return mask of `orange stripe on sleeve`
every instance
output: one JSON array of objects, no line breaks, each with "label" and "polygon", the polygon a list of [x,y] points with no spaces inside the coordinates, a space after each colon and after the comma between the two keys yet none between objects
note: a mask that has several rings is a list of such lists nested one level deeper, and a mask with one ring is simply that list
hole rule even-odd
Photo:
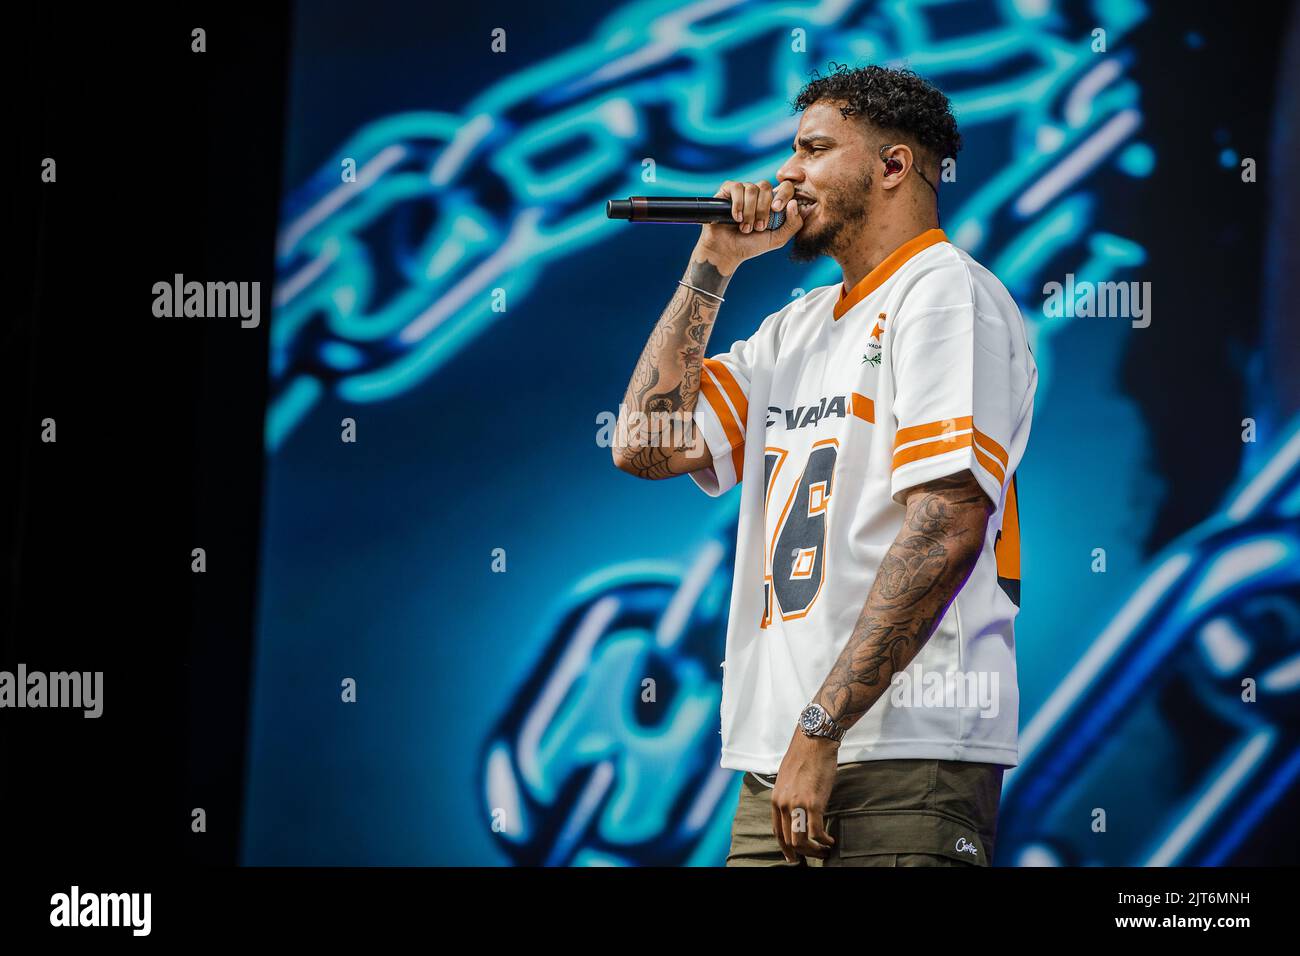
[{"label": "orange stripe on sleeve", "polygon": [[974,427],[971,415],[899,429],[896,434],[895,447],[929,438],[934,440],[904,448],[895,452],[893,463],[894,470],[912,462],[970,447],[976,459],[1000,484],[1004,484],[1008,457],[1006,450],[998,443]]},{"label": "orange stripe on sleeve", "polygon": [[893,468],[895,469],[916,461],[945,454],[967,447],[971,448],[978,462],[994,476],[1001,485],[1004,481],[1005,472],[998,462],[983,452],[972,440],[972,436],[970,432],[909,447],[895,453],[893,460]]},{"label": "orange stripe on sleeve", "polygon": [[707,371],[701,376],[700,391],[716,414],[730,443],[734,446],[743,436],[733,414],[712,377]]},{"label": "orange stripe on sleeve", "polygon": [[1004,481],[1005,473],[1002,467],[995,461],[983,452],[977,444],[973,449],[977,461],[987,469],[998,481],[1000,486]]},{"label": "orange stripe on sleeve", "polygon": [[893,460],[893,468],[895,469],[915,461],[948,453],[970,446],[972,442],[971,436],[968,432],[963,434],[944,438],[939,440],[909,447],[895,453]]},{"label": "orange stripe on sleeve", "polygon": [[741,480],[743,468],[744,435],[727,405],[712,376],[707,368],[701,378],[700,390],[719,419],[731,448],[732,460],[737,482]]},{"label": "orange stripe on sleeve", "polygon": [[[897,431],[895,441],[895,448],[910,442],[928,438],[934,438],[951,433],[963,431],[972,427],[972,416],[966,416],[958,418],[945,419],[930,423],[902,428]],[[956,435],[947,440],[953,441],[953,448],[969,442],[969,435],[966,442],[959,442]]]},{"label": "orange stripe on sleeve", "polygon": [[1008,453],[1002,446],[985,434],[976,428],[972,428],[977,442],[987,452],[999,460],[1004,469],[1007,467],[1009,459]]},{"label": "orange stripe on sleeve", "polygon": [[748,419],[748,403],[746,395],[724,364],[715,359],[704,359],[704,366],[724,389],[739,417],[739,422],[743,431]]},{"label": "orange stripe on sleeve", "polygon": [[731,451],[733,468],[735,473],[737,483],[741,482],[743,477],[744,447],[743,443],[734,447]]}]

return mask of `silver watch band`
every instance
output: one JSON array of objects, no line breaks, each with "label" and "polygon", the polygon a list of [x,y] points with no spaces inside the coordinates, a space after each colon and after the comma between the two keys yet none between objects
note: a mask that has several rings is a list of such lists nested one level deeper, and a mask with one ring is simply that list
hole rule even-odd
[{"label": "silver watch band", "polygon": [[841,741],[847,729],[837,723],[827,715],[818,731],[818,736],[824,736],[836,741]]},{"label": "silver watch band", "polygon": [[841,741],[847,729],[837,723],[822,709],[822,720],[819,726],[813,731],[804,730],[805,736],[816,737],[825,737],[835,741]]}]

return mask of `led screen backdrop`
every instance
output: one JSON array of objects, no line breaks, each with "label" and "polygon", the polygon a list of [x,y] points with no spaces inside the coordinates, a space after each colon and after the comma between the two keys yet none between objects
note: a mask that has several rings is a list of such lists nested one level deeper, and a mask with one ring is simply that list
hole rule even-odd
[{"label": "led screen backdrop", "polygon": [[[1277,99],[1275,63],[1286,20],[1223,26],[1191,4],[1156,11],[1139,2],[720,2],[528,5],[469,11],[453,23],[425,5],[307,3],[296,14],[265,441],[269,459],[242,859],[249,864],[389,864],[716,865],[724,859],[739,775],[718,769],[718,708],[737,493],[711,500],[686,481],[642,483],[614,470],[600,433],[695,241],[695,228],[608,222],[604,200],[636,194],[711,195],[722,180],[772,178],[798,125],[788,103],[813,70],[831,61],[911,66],[951,95],[966,143],[942,202],[942,228],[996,273],[1021,303],[1041,375],[1030,449],[1018,474],[1024,586],[1018,640],[1022,764],[1006,778],[999,844],[1000,865],[1277,863],[1296,801],[1300,446],[1279,366],[1295,339],[1284,261],[1268,258],[1270,217],[1298,202],[1270,179],[1269,143],[1294,141],[1295,104]],[[803,291],[841,279],[832,261],[796,266],[778,252],[746,265],[731,284],[709,351],[723,350]],[[1146,315],[1052,314],[1045,287],[1119,281],[1145,297]],[[1107,808],[1106,832],[1093,829],[1095,807]],[[340,701],[345,680],[355,680],[356,703]],[[642,700],[644,678],[656,679],[656,701]]]}]

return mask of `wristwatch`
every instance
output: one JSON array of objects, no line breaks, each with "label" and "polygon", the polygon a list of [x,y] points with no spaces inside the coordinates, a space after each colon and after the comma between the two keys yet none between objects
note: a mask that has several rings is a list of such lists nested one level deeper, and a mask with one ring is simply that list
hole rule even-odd
[{"label": "wristwatch", "polygon": [[801,713],[799,720],[800,728],[807,737],[823,737],[838,741],[842,739],[847,729],[834,722],[820,704],[810,703]]}]

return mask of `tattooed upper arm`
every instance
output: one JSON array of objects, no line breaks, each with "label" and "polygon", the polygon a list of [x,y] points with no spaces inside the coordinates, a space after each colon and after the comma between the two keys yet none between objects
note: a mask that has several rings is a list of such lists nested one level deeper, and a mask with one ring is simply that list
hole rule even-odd
[{"label": "tattooed upper arm", "polygon": [[963,536],[977,531],[977,540],[982,541],[985,525],[995,507],[972,473],[966,470],[957,474],[916,485],[903,494],[906,511],[905,526],[919,533]]}]

